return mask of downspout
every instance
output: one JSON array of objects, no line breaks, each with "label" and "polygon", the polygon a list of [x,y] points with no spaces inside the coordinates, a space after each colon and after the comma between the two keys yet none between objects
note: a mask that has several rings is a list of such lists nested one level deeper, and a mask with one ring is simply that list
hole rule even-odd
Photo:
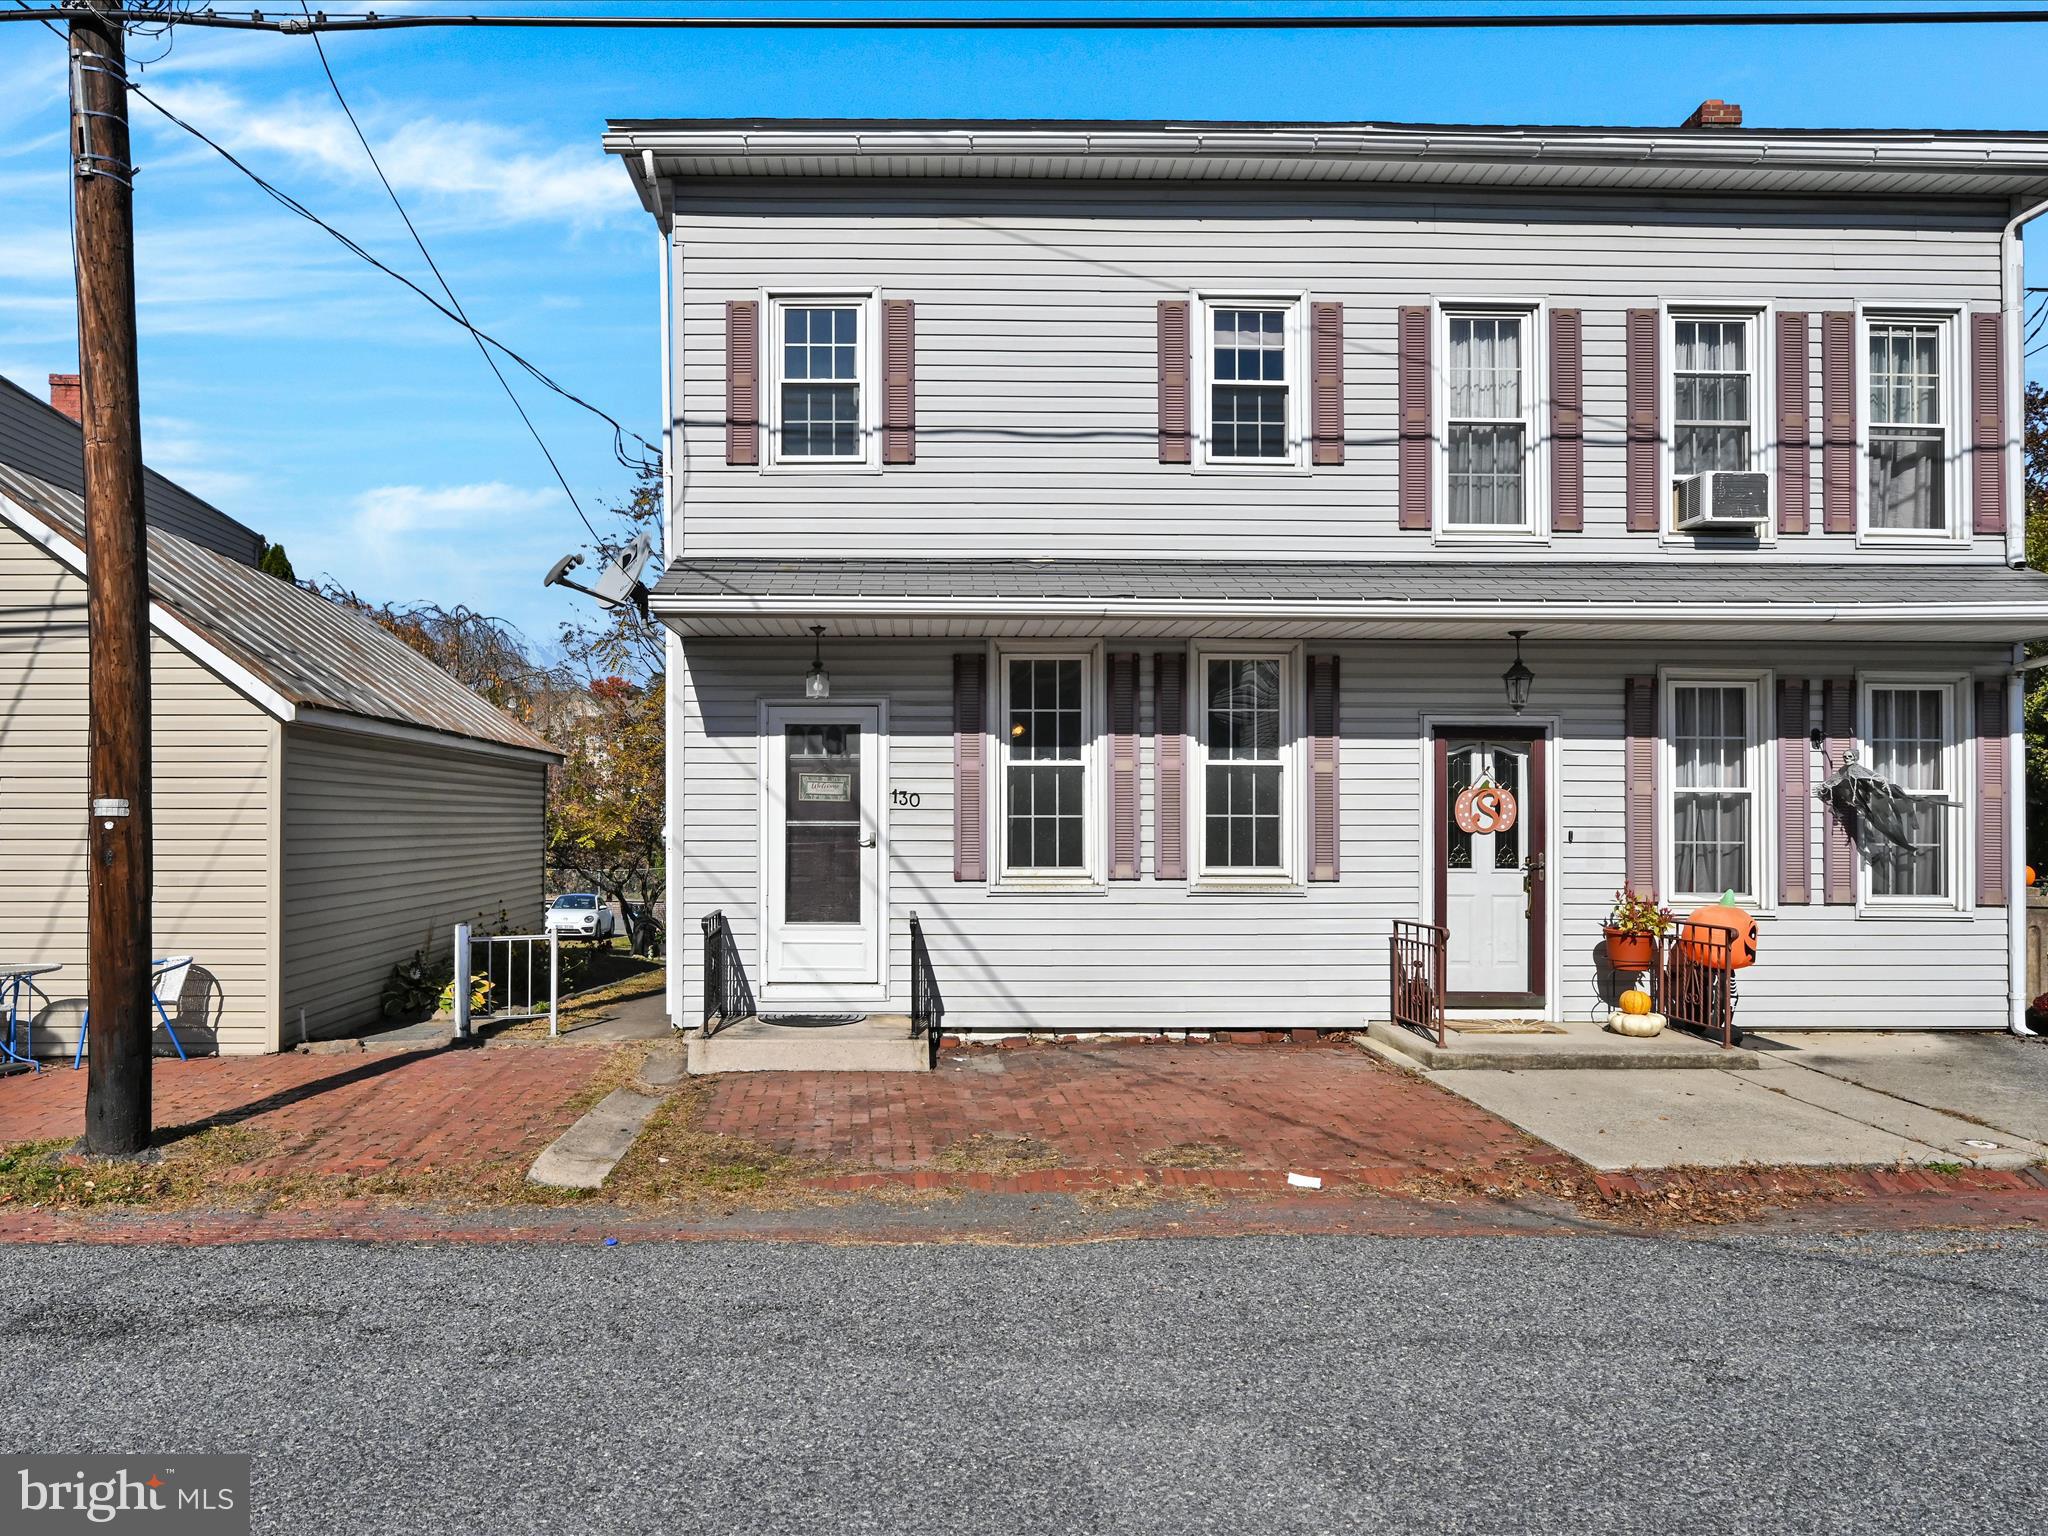
[{"label": "downspout", "polygon": [[[685,970],[677,951],[684,932],[680,925],[682,776],[680,758],[683,661],[679,635],[664,624],[664,830],[666,1008],[672,1029],[683,1028],[683,985]],[[673,230],[650,154],[646,158],[646,169],[655,210],[658,236],[660,369],[663,530],[662,552],[664,567],[680,555],[681,534],[677,496],[673,358],[674,262]]]},{"label": "downspout", "polygon": [[2028,676],[2021,664],[2025,655],[2025,643],[2016,643],[2013,648],[2014,668],[2007,680],[2007,718],[2011,725],[2006,745],[2008,756],[2008,925],[2011,1009],[2008,1027],[2013,1035],[2030,1036],[2036,1033],[2027,1025],[2026,944],[2029,923],[2026,874],[2026,814],[2024,728],[2023,707]]},{"label": "downspout", "polygon": [[[2048,211],[2048,198],[2016,209],[2001,234],[2001,316],[2005,335],[2007,420],[2014,423],[2011,446],[2006,454],[2004,500],[2007,509],[2006,552],[2008,566],[2021,567],[2026,563],[2026,509],[2024,495],[2024,324],[2026,289],[2023,226]],[[2023,712],[2026,688],[2025,645],[2018,642],[2013,649],[2014,670],[2008,681],[2008,902],[2009,1030],[2017,1036],[2034,1034],[2025,1021],[2028,1004],[2026,979],[2027,935],[2025,729]]]}]

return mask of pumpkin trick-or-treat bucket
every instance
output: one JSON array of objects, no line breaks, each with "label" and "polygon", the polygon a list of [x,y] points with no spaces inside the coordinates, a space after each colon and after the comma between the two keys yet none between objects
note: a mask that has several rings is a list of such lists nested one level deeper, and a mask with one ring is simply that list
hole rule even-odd
[{"label": "pumpkin trick-or-treat bucket", "polygon": [[[1758,931],[1754,915],[1734,904],[1732,891],[1719,903],[1701,907],[1692,912],[1681,927],[1679,942],[1685,957],[1697,964],[1734,971],[1752,966],[1757,959]],[[1723,953],[1719,934],[1700,931],[1707,928],[1733,930],[1729,948]]]}]

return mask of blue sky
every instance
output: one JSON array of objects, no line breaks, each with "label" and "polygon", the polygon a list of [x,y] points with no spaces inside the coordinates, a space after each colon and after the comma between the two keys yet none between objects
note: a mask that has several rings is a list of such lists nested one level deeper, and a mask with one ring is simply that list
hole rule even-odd
[{"label": "blue sky", "polygon": [[[328,41],[333,68],[432,249],[475,321],[650,438],[658,416],[656,252],[652,226],[598,140],[607,117],[680,115],[1197,117],[1676,123],[1704,96],[1740,101],[1751,125],[2048,128],[2048,25],[1953,28],[1529,33],[816,35],[411,31]],[[329,574],[371,597],[469,602],[548,642],[566,600],[539,587],[539,574],[581,534],[559,488],[466,337],[417,299],[276,206],[223,162],[138,104],[138,248],[145,449],[152,463],[287,546],[301,575]],[[147,88],[401,271],[430,281],[337,109],[306,39],[187,30],[130,44]],[[0,27],[0,371],[41,393],[45,374],[76,367],[67,220],[63,47],[39,26]],[[522,393],[586,507],[622,496],[628,485],[602,425],[533,388]],[[2030,282],[2048,282],[2048,233],[2031,239]],[[677,0],[659,9],[700,14],[733,5]],[[576,8],[645,12],[627,1]]]}]

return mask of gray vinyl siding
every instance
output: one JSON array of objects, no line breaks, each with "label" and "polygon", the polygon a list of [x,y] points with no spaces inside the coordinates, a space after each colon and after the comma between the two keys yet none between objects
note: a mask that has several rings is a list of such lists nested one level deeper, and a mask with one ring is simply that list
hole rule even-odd
[{"label": "gray vinyl siding", "polygon": [[[1316,643],[1341,655],[1341,880],[1284,894],[1211,894],[1152,879],[1151,737],[1143,736],[1144,878],[1085,895],[1014,894],[952,880],[950,655],[983,643],[838,641],[829,654],[835,699],[889,701],[889,790],[915,792],[919,806],[888,808],[891,1003],[908,1006],[908,915],[921,915],[952,1025],[991,1029],[1036,1027],[1162,1029],[1281,1025],[1353,1026],[1386,1010],[1386,942],[1391,920],[1427,915],[1424,818],[1429,801],[1421,737],[1423,716],[1500,719],[1504,648],[1488,644]],[[2007,1019],[2007,922],[2002,908],[1937,919],[1869,916],[1817,903],[1764,916],[1761,962],[1742,976],[1741,1015],[1748,1026],[1997,1027]],[[1699,663],[1698,647],[1549,644],[1528,649],[1537,680],[1530,718],[1556,720],[1551,866],[1560,933],[1552,984],[1569,1019],[1596,1017],[1600,926],[1624,872],[1622,675]],[[760,983],[758,701],[798,692],[809,649],[797,641],[689,641],[680,714],[682,765],[677,932],[695,937],[697,920],[715,908],[727,913],[752,980]],[[2006,663],[1996,648],[1730,647],[1715,650],[1714,664],[1817,678],[1885,668],[1964,671]],[[681,1018],[692,1023],[701,1007],[701,968],[685,967]],[[1143,654],[1148,708],[1153,642],[1115,637],[1104,648]],[[1817,899],[1822,819],[1816,804],[1811,853]]]},{"label": "gray vinyl siding", "polygon": [[[1623,530],[1623,314],[1630,306],[1717,302],[1818,311],[1866,305],[1996,307],[2002,209],[1977,204],[1505,194],[1348,189],[956,184],[949,187],[785,182],[678,188],[676,396],[689,481],[683,512],[683,546],[698,555],[1020,555],[1371,559],[1431,554],[1431,537],[1395,527],[1394,330],[1398,305],[1462,299],[1579,308],[1584,312],[1586,531],[1555,536],[1554,550],[1592,558],[1659,558],[1658,540]],[[723,452],[724,304],[770,292],[876,292],[917,301],[917,464],[880,470],[727,467]],[[1244,473],[1156,463],[1156,302],[1188,293],[1291,295],[1343,301],[1347,455],[1342,467]],[[1842,558],[1855,541],[1819,530],[1820,326],[1812,326],[1813,533],[1785,538],[1759,559]],[[1916,552],[1910,558],[1993,558],[2003,543],[1982,539]],[[1768,376],[1771,336],[1762,333],[1758,372]]]},{"label": "gray vinyl siding", "polygon": [[[158,956],[192,953],[197,969],[179,1014],[181,1035],[188,1048],[237,1054],[272,1049],[269,850],[272,809],[271,761],[276,721],[160,635],[151,646],[154,825],[152,947]],[[0,869],[0,923],[11,957],[60,963],[65,969],[41,982],[55,1004],[37,1024],[38,1053],[69,1052],[75,1041],[86,985],[88,710],[84,586],[77,576],[11,529],[0,528]]]},{"label": "gray vinyl siding", "polygon": [[539,762],[292,726],[285,742],[282,914],[283,990],[281,1012],[285,1044],[297,1043],[302,1009],[307,1039],[347,1033],[379,1018],[383,984],[392,966],[423,945],[446,957],[454,923],[471,920],[495,930],[502,916],[513,932],[537,933],[542,916],[545,770]]}]

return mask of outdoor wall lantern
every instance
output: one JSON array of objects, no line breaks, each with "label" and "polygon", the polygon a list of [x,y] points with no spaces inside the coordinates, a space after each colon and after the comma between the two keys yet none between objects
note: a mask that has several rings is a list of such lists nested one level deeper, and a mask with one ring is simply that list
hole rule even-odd
[{"label": "outdoor wall lantern", "polygon": [[1522,713],[1528,701],[1535,675],[1521,658],[1521,642],[1527,630],[1510,631],[1515,644],[1515,656],[1512,664],[1502,676],[1508,701],[1516,715]]},{"label": "outdoor wall lantern", "polygon": [[805,678],[805,695],[808,699],[817,700],[829,699],[830,694],[830,678],[827,670],[822,663],[820,649],[821,637],[824,631],[824,625],[814,625],[809,627],[814,639],[814,656]]}]

